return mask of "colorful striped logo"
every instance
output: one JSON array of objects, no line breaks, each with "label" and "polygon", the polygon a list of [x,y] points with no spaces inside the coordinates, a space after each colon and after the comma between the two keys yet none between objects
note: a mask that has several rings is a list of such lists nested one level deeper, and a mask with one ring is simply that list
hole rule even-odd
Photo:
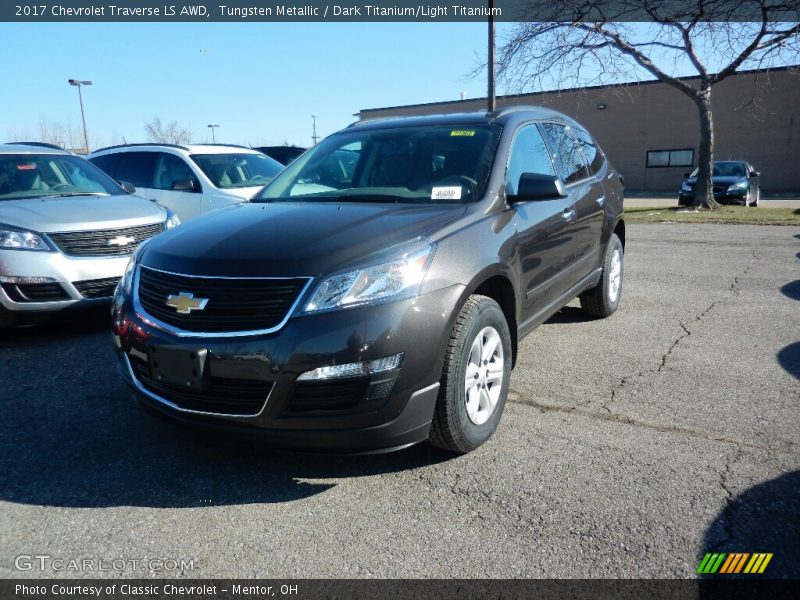
[{"label": "colorful striped logo", "polygon": [[762,574],[773,557],[773,553],[706,553],[696,572],[699,574],[737,574],[741,573],[750,574]]}]

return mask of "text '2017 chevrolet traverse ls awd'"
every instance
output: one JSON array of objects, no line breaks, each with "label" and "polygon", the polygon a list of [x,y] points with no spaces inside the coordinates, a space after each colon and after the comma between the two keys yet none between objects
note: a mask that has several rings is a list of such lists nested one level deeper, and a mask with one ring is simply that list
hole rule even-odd
[{"label": "text '2017 chevrolet traverse ls awd'", "polygon": [[142,246],[132,258],[113,304],[114,336],[123,375],[142,404],[153,411],[198,425],[220,426],[261,434],[278,445],[357,452],[400,448],[425,440],[457,452],[469,452],[491,437],[501,416],[520,339],[577,295],[588,313],[603,318],[618,309],[623,277],[622,181],[590,135],[578,123],[549,109],[516,108],[490,113],[406,118],[359,123],[332,135],[287,167],[252,201],[199,218]]}]

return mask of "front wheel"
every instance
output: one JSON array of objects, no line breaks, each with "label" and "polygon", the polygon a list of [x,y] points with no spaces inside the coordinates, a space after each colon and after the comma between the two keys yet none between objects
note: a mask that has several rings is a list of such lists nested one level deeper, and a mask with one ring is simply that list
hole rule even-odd
[{"label": "front wheel", "polygon": [[447,346],[440,389],[429,438],[431,444],[455,452],[466,453],[478,447],[488,440],[494,432],[501,417],[507,396],[512,363],[510,333],[504,314],[497,303],[486,296],[474,295],[469,298],[458,315]]},{"label": "front wheel", "polygon": [[618,308],[622,291],[624,271],[624,252],[622,244],[617,234],[612,234],[607,245],[602,274],[600,280],[596,286],[580,295],[581,308],[594,317],[605,318],[614,313]]}]

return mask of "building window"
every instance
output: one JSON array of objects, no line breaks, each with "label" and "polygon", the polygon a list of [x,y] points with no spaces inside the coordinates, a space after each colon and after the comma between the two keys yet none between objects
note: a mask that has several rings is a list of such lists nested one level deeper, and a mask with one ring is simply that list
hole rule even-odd
[{"label": "building window", "polygon": [[647,168],[674,167],[689,167],[693,166],[694,149],[679,149],[677,150],[655,150],[647,151],[646,164]]}]

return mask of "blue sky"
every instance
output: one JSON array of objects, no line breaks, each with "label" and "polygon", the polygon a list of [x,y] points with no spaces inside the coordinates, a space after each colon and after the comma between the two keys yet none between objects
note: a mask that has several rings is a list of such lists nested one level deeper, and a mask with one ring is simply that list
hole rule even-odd
[{"label": "blue sky", "polygon": [[102,24],[1,23],[0,34],[4,48],[19,48],[17,55],[4,60],[4,90],[0,96],[0,141],[38,132],[40,120],[58,121],[74,128],[80,126],[80,112],[76,88],[68,86],[68,78],[92,80],[94,85],[83,89],[87,126],[97,144],[144,141],[144,123],[156,116],[167,122],[175,120],[194,131],[195,142],[205,142],[209,134],[208,123],[218,124],[217,141],[246,144],[289,143],[310,146],[312,114],[316,114],[318,132],[322,137],[347,125],[360,108],[457,99],[463,90],[468,98],[485,95],[485,79],[465,77],[486,54],[486,25],[449,23],[353,24],[312,23]]},{"label": "blue sky", "polygon": [[[312,114],[318,115],[317,130],[321,138],[353,122],[359,109],[459,99],[461,91],[468,98],[485,96],[485,73],[471,78],[467,75],[486,59],[486,23],[412,23],[0,23],[0,36],[5,50],[3,88],[0,94],[0,142],[16,139],[38,139],[40,122],[57,122],[76,132],[80,132],[80,111],[76,88],[67,85],[69,77],[93,81],[94,85],[83,90],[91,148],[114,143],[145,141],[144,123],[158,117],[164,122],[176,121],[193,132],[193,142],[210,142],[209,123],[219,124],[216,141],[257,145],[288,144],[311,145]],[[637,24],[633,33],[646,42],[659,35],[657,25]],[[684,58],[676,61],[670,70],[674,73],[694,74]],[[513,25],[497,24],[498,45]],[[731,60],[726,54],[716,60]]]}]

